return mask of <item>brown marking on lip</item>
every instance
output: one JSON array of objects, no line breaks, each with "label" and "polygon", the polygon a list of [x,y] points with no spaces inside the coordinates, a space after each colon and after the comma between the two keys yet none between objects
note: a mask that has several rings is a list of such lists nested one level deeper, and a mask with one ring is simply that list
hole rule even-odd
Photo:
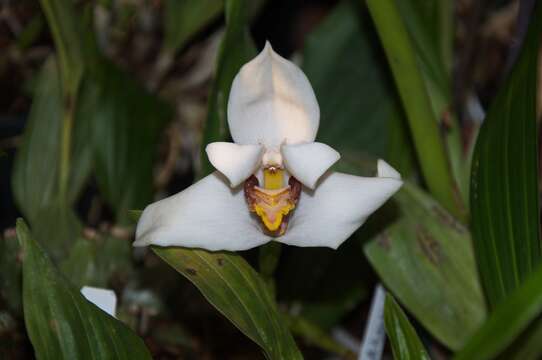
[{"label": "brown marking on lip", "polygon": [[[280,212],[289,207],[293,210],[298,202],[301,195],[302,185],[298,180],[293,177],[289,177],[288,185],[282,188],[270,190],[259,187],[259,180],[253,175],[244,182],[244,192],[248,207],[251,212],[259,211],[259,219],[264,233],[270,236],[277,237],[281,236],[286,232],[291,212],[291,210],[285,214]],[[265,221],[272,222],[277,221],[277,216],[282,216],[280,224],[276,230],[270,230],[264,223],[262,216],[266,217]]]}]

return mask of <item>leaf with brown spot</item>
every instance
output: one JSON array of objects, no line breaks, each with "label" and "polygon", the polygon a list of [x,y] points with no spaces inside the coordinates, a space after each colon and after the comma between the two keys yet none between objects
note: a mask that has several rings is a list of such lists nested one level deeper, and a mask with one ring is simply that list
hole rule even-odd
[{"label": "leaf with brown spot", "polygon": [[199,249],[192,249],[177,247],[152,247],[153,251],[171,266],[193,283],[211,304],[234,324],[237,328],[261,347],[265,353],[268,359],[303,359],[287,326],[277,308],[275,301],[271,295],[266,284],[259,275],[240,255],[226,252],[211,252]]},{"label": "leaf with brown spot", "polygon": [[401,210],[401,219],[365,246],[365,252],[370,262],[384,282],[394,295],[417,319],[430,332],[445,345],[454,350],[460,348],[483,322],[486,316],[486,311],[479,282],[468,232],[462,228],[458,232],[458,223],[448,220],[452,217],[428,195],[411,184],[406,183],[403,188],[395,197]]}]

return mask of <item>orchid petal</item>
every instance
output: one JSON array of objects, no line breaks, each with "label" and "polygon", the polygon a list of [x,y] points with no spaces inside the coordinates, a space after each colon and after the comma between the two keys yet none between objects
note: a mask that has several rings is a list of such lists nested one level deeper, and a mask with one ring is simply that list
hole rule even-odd
[{"label": "orchid petal", "polygon": [[215,168],[228,178],[231,187],[237,187],[257,170],[260,164],[263,153],[263,147],[260,145],[241,145],[225,142],[215,142],[207,145],[206,152],[211,163]]},{"label": "orchid petal", "polygon": [[289,228],[285,235],[277,240],[283,243],[298,246],[323,246],[336,249],[339,245],[347,239],[365,222],[367,218],[390,198],[402,186],[402,181],[394,177],[361,177],[339,173],[329,172],[322,177],[314,192],[305,188],[302,193],[297,207],[290,221]]},{"label": "orchid petal", "polygon": [[326,144],[315,142],[307,143],[282,146],[282,153],[285,166],[290,173],[292,175],[304,185],[312,189],[314,189],[318,180],[334,163],[340,159],[340,154],[335,150]]},{"label": "orchid petal", "polygon": [[231,135],[235,142],[241,144],[262,144],[269,148],[278,148],[283,143],[291,144],[314,141],[319,126],[319,107],[313,90],[304,73],[294,64],[274,52],[268,41],[261,53],[248,63],[243,66],[232,83],[228,106],[228,122]]},{"label": "orchid petal", "polygon": [[247,249],[261,245],[269,241],[269,237],[262,233],[260,226],[248,211],[244,196],[243,189],[230,189],[225,178],[219,172],[215,172],[177,194],[152,204],[145,209],[137,225],[135,246],[157,245],[162,246],[178,246],[194,248],[202,248],[213,251],[220,250],[238,251]]}]

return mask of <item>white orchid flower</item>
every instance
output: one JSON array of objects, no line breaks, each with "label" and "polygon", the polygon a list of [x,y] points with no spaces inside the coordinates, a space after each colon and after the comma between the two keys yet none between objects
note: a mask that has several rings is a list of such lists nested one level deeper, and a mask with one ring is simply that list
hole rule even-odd
[{"label": "white orchid flower", "polygon": [[340,157],[339,153],[324,143],[314,142],[319,124],[319,107],[313,90],[307,78],[297,66],[275,53],[268,42],[262,52],[242,68],[233,81],[228,106],[228,124],[234,143],[217,142],[207,145],[206,152],[216,171],[177,194],[152,204],[145,209],[137,226],[135,246],[155,245],[203,248],[209,250],[244,250],[264,244],[272,240],[295,246],[322,246],[336,248],[364,223],[367,218],[402,186],[399,173],[383,161],[378,160],[378,177],[361,177],[328,171]]}]

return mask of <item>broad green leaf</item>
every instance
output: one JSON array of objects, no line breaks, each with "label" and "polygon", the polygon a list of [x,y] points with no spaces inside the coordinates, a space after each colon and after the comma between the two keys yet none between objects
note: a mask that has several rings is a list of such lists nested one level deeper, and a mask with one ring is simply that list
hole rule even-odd
[{"label": "broad green leaf", "polygon": [[398,10],[395,0],[368,0],[367,4],[378,32],[385,51],[405,110],[423,175],[430,191],[441,204],[459,219],[465,220],[465,211],[453,177],[444,142],[440,135],[437,118],[434,112],[426,83],[417,58],[412,40]]},{"label": "broad green leaf", "polygon": [[538,266],[519,287],[509,293],[510,294],[498,304],[482,327],[475,333],[462,350],[458,353],[454,359],[459,360],[466,360],[475,359],[479,360],[492,359],[514,341],[523,330],[542,313],[542,266]]},{"label": "broad green leaf", "polygon": [[[54,58],[49,58],[41,71],[35,88],[31,110],[23,138],[23,142],[17,153],[13,172],[12,183],[15,198],[19,208],[32,224],[36,221],[38,214],[42,213],[60,200],[58,181],[62,133],[64,129],[62,118],[62,87],[60,81],[58,68]],[[86,109],[82,106],[80,111],[76,111],[74,128],[72,128],[74,141],[71,150],[72,161],[68,186],[67,200],[72,203],[81,189],[90,171],[92,152],[87,140],[89,136],[89,125],[83,115]]]},{"label": "broad green leaf", "polygon": [[386,332],[390,341],[395,359],[408,360],[430,360],[428,355],[415,330],[400,307],[388,293],[386,296],[384,316]]},{"label": "broad green leaf", "polygon": [[486,312],[482,292],[477,277],[476,268],[468,231],[428,195],[409,183],[405,183],[402,190],[394,197],[398,202],[401,219],[365,246],[365,252],[373,266],[386,285],[423,326],[445,345],[452,349],[459,349],[484,321]]},{"label": "broad green leaf", "polygon": [[532,16],[532,22],[521,53],[508,78],[494,99],[479,133],[472,161],[471,191],[470,195],[474,246],[482,282],[490,306],[494,307],[514,289],[519,286],[541,261],[541,255],[539,231],[539,208],[537,144],[538,133],[536,112],[538,55],[542,33],[542,3],[538,2],[536,9]]},{"label": "broad green leaf", "polygon": [[204,250],[180,248],[169,248],[153,247],[153,251],[171,266],[193,283],[200,290],[207,300],[234,324],[237,328],[261,347],[269,359],[302,359],[302,355],[297,348],[284,319],[280,315],[274,300],[270,294],[265,283],[246,261],[240,255],[226,252],[209,252]]},{"label": "broad green leaf", "polygon": [[202,140],[202,166],[200,175],[205,175],[211,172],[213,168],[207,159],[204,149],[207,144],[214,141],[225,141],[229,136],[227,129],[227,104],[232,82],[235,76],[243,64],[249,61],[255,54],[255,49],[248,30],[248,1],[244,0],[226,0],[225,6],[226,30],[220,46],[217,62],[215,78],[212,86],[208,104],[208,112]]},{"label": "broad green leaf", "polygon": [[320,106],[321,119],[318,134],[318,140],[332,146],[344,155],[361,156],[368,154],[381,157],[385,155],[388,140],[387,131],[389,121],[403,121],[402,116],[395,116],[401,113],[393,86],[387,73],[387,68],[379,59],[381,49],[376,41],[370,18],[350,1],[343,1],[334,10],[307,38],[303,54],[303,68],[313,87]]},{"label": "broad green leaf", "polygon": [[34,349],[36,357],[40,359],[152,359],[142,340],[138,337],[125,325],[107,314],[86,300],[80,293],[54,266],[41,247],[32,238],[26,225],[22,219],[17,221],[17,234],[23,250],[23,302],[26,328]]},{"label": "broad green leaf", "polygon": [[164,38],[164,45],[168,52],[174,52],[182,48],[190,38],[203,28],[219,15],[224,6],[224,0],[166,0],[164,6]]},{"label": "broad green leaf", "polygon": [[100,65],[97,75],[93,78],[97,93],[94,111],[89,115],[92,117],[93,131],[92,141],[94,150],[96,175],[99,186],[107,201],[116,211],[118,222],[126,221],[129,209],[142,208],[152,200],[153,178],[153,162],[156,152],[156,147],[161,129],[170,116],[170,109],[157,98],[148,93],[129,76],[107,61],[103,61]]}]

